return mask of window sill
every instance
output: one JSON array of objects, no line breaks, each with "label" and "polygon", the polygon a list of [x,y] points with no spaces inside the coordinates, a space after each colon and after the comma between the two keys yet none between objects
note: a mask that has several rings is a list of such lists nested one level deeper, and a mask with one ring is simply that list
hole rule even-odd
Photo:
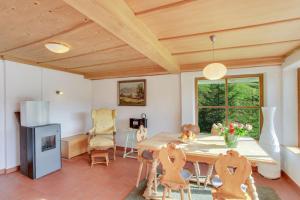
[{"label": "window sill", "polygon": [[283,144],[283,147],[289,151],[289,152],[300,155],[300,148],[295,146],[284,146]]}]

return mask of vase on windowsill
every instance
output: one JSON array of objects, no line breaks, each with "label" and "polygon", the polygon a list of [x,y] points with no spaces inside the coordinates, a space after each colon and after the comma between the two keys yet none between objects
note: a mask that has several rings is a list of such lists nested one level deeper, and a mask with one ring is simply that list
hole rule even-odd
[{"label": "vase on windowsill", "polygon": [[272,179],[276,179],[280,178],[281,174],[280,157],[280,146],[276,133],[274,125],[274,116],[276,109],[275,107],[263,107],[262,109],[264,121],[259,141],[260,146],[278,163],[274,164],[270,164],[258,163],[258,172],[263,176],[266,178]]}]

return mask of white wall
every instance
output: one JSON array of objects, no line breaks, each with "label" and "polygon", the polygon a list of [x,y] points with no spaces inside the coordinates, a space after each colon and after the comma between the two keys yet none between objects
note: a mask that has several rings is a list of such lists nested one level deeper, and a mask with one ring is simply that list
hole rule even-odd
[{"label": "white wall", "polygon": [[41,100],[41,71],[39,68],[31,66],[25,66],[25,65],[13,62],[5,62],[6,72],[5,76],[6,76],[6,131],[5,129],[6,137],[6,159],[6,168],[10,168],[14,167],[19,164],[19,130],[14,112],[19,111],[20,107],[19,102],[26,100]]},{"label": "white wall", "polygon": [[[282,124],[281,119],[282,121],[281,96],[281,66],[274,66],[272,67],[259,67],[255,68],[235,69],[229,70],[227,74],[229,75],[250,74],[255,74],[264,73],[264,106],[275,106],[277,109],[275,116],[275,124],[278,136],[281,142],[282,130]],[[186,123],[196,123],[195,114],[195,77],[203,77],[202,71],[200,72],[189,72],[181,74],[181,97],[182,105],[181,103],[182,116],[181,120],[183,124]]]},{"label": "white wall", "polygon": [[[89,130],[91,127],[91,119],[90,115],[91,109],[91,100],[92,92],[91,81],[85,79],[81,76],[68,73],[60,72],[52,70],[43,70],[43,100],[46,100],[50,102],[50,121],[54,123],[61,123],[62,133],[62,137],[65,137],[80,133],[80,132]],[[58,95],[54,92],[57,90],[64,91],[64,95]]]},{"label": "white wall", "polygon": [[287,146],[296,146],[298,141],[298,117],[297,110],[298,106],[297,91],[297,69],[287,69],[283,70],[283,93],[282,97],[283,105],[283,132],[285,133],[285,137],[283,137],[283,144]]},{"label": "white wall", "polygon": [[0,59],[0,170],[5,168],[5,143],[4,126],[4,61]]},{"label": "white wall", "polygon": [[[6,125],[5,135],[6,141],[6,163],[5,168],[8,169],[19,165],[19,132],[14,113],[20,109],[20,102],[26,100],[43,100],[50,101],[50,123],[60,123],[62,127],[62,137],[77,134],[80,132],[86,131],[90,128],[91,94],[91,81],[85,79],[81,76],[32,66],[13,62],[5,61],[5,88],[6,92],[5,101],[6,102],[5,107],[6,113],[5,117]],[[64,95],[56,95],[56,90],[60,90],[64,92]],[[2,101],[0,105],[4,105]]]},{"label": "white wall", "polygon": [[298,105],[297,74],[297,70],[300,66],[300,51],[296,51],[288,57],[285,61],[283,65],[283,77],[282,75],[283,83],[282,105],[283,109],[283,131],[282,162],[282,166],[284,171],[300,186],[300,172],[299,174],[300,159],[299,148],[289,148],[292,147],[296,147],[298,142]]},{"label": "white wall", "polygon": [[[180,111],[180,75],[161,75],[159,76],[151,76],[123,79],[113,79],[93,81],[92,85],[93,91],[93,108],[99,108],[104,107],[117,109],[117,126],[118,130],[116,135],[117,145],[124,146],[125,142],[125,135],[123,134],[123,130],[127,129],[129,125],[129,118],[135,117],[139,118],[141,113],[146,113],[148,120],[148,131],[150,136],[161,131],[178,132],[180,129],[180,120],[181,116]],[[117,106],[117,82],[120,80],[129,80],[132,79],[147,79],[147,106]]]}]

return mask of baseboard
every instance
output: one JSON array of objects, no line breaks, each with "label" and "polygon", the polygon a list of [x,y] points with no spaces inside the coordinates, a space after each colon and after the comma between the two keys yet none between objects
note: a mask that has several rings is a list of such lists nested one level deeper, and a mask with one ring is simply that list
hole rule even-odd
[{"label": "baseboard", "polygon": [[6,169],[0,169],[0,175],[12,173],[18,171],[19,171],[20,167],[21,166],[18,166],[14,167]]},{"label": "baseboard", "polygon": [[[125,149],[125,147],[120,146],[116,146],[116,148],[118,151],[122,151],[122,153]],[[132,148],[127,148],[127,152],[128,151]],[[138,149],[134,148],[135,151]]]},{"label": "baseboard", "polygon": [[287,180],[287,182],[289,182],[294,189],[299,192],[300,195],[300,186],[291,178],[290,178],[288,174],[282,170],[281,172],[281,176],[282,178]]},{"label": "baseboard", "polygon": [[20,166],[17,166],[12,168],[6,169],[6,174],[12,173],[20,170]]}]

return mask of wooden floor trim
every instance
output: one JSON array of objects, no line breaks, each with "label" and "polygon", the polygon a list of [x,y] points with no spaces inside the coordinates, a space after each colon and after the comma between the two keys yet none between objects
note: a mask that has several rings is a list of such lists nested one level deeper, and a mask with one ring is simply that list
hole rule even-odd
[{"label": "wooden floor trim", "polygon": [[[122,152],[123,153],[125,149],[125,147],[119,146],[116,147],[117,150]],[[132,148],[127,148],[127,152],[128,151]],[[134,147],[134,151],[137,151],[136,147],[135,149]]]},{"label": "wooden floor trim", "polygon": [[14,167],[6,169],[0,169],[0,175],[2,175],[12,173],[20,170],[20,166],[15,166],[17,167]]},{"label": "wooden floor trim", "polygon": [[16,167],[9,168],[5,170],[6,175],[7,174],[15,172],[19,170],[20,168],[20,166],[16,166]]}]

